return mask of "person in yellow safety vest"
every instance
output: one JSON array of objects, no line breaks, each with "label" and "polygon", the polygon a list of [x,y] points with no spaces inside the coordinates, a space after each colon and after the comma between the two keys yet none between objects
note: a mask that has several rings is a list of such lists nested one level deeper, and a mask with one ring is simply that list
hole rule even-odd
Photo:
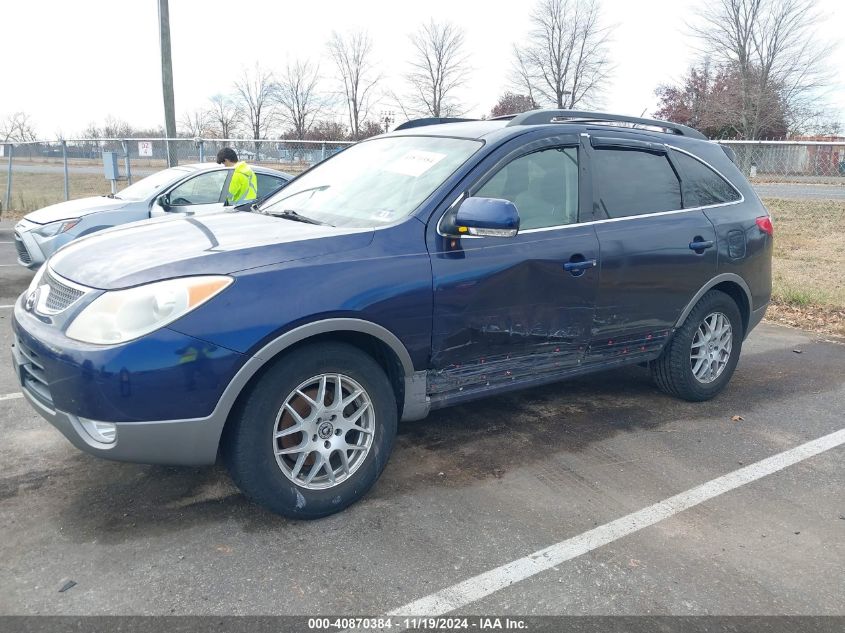
[{"label": "person in yellow safety vest", "polygon": [[237,154],[233,148],[227,147],[218,151],[216,162],[230,168],[234,168],[230,181],[226,201],[227,205],[238,206],[257,199],[257,178],[254,172],[246,162],[238,160]]}]

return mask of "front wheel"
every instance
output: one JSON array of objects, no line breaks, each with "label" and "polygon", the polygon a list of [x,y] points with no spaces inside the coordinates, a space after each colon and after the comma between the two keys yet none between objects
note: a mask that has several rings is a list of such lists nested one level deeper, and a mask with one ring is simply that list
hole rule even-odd
[{"label": "front wheel", "polygon": [[254,385],[225,438],[224,457],[234,481],[246,495],[272,511],[291,518],[314,519],[340,511],[363,496],[378,478],[385,466],[393,445],[397,423],[396,399],[387,376],[373,358],[352,346],[339,343],[320,343],[302,347],[280,358]]},{"label": "front wheel", "polygon": [[659,358],[650,363],[652,377],[661,390],[671,395],[690,401],[703,401],[712,398],[727,385],[737,365],[743,340],[743,326],[740,312],[732,297],[720,291],[712,290],[702,297],[675,333]]}]

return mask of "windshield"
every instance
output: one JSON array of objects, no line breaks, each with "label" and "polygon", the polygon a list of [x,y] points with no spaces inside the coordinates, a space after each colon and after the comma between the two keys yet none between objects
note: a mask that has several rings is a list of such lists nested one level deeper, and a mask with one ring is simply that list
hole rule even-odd
[{"label": "windshield", "polygon": [[118,192],[117,197],[126,200],[146,200],[158,193],[160,189],[173,182],[187,175],[189,170],[178,168],[169,168],[156,173],[138,181]]},{"label": "windshield", "polygon": [[379,138],[357,144],[315,167],[283,189],[259,208],[262,213],[277,214],[292,211],[309,219],[337,226],[368,227],[387,224],[409,215],[446,179],[482,145],[481,141],[438,137],[418,137],[405,136]]}]

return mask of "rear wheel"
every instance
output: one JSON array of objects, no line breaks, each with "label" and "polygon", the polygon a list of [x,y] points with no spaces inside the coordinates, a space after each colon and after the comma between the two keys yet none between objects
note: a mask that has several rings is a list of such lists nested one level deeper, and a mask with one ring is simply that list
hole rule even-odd
[{"label": "rear wheel", "polygon": [[392,449],[397,423],[396,399],[387,376],[374,359],[354,347],[339,343],[320,343],[301,348],[281,358],[255,384],[233,422],[234,426],[227,434],[224,455],[234,481],[246,495],[274,512],[293,518],[312,519],[328,515],[341,510],[362,497],[379,477]]},{"label": "rear wheel", "polygon": [[730,380],[739,359],[743,336],[743,328],[741,314],[734,300],[725,293],[713,289],[702,297],[675,333],[659,358],[650,363],[652,376],[659,388],[666,393],[690,401],[703,401],[711,398],[720,392]]}]

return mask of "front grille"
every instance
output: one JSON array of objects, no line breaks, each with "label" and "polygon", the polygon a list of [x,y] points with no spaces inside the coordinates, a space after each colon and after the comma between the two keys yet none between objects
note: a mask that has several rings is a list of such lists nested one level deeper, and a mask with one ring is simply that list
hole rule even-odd
[{"label": "front grille", "polygon": [[15,233],[15,246],[17,251],[18,257],[20,261],[27,265],[31,263],[31,257],[26,247],[20,237]]},{"label": "front grille", "polygon": [[57,279],[47,270],[44,275],[43,284],[48,285],[49,291],[45,303],[46,308],[52,312],[59,312],[67,308],[78,300],[85,294],[83,290],[66,285]]},{"label": "front grille", "polygon": [[48,407],[53,408],[53,403],[51,394],[45,371],[38,354],[20,341],[16,336],[15,343],[23,361],[19,369],[21,373],[20,380],[23,388],[27,389],[27,391]]}]

